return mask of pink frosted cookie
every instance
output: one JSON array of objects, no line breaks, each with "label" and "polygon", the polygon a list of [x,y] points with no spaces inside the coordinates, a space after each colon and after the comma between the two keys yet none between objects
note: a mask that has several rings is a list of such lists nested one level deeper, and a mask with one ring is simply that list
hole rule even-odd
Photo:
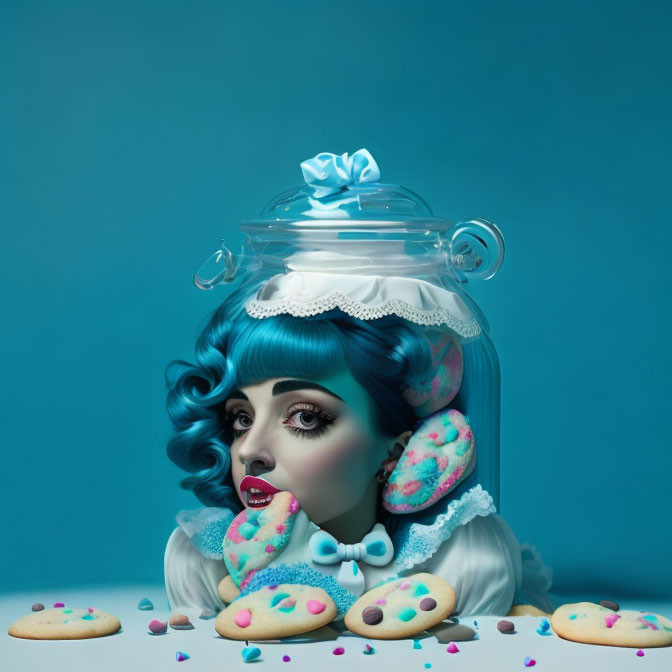
[{"label": "pink frosted cookie", "polygon": [[223,543],[224,560],[233,581],[240,589],[244,589],[257,571],[264,568],[277,558],[289,542],[297,512],[301,509],[298,500],[289,492],[277,492],[269,504],[263,508],[247,508],[235,517],[227,530]]},{"label": "pink frosted cookie", "polygon": [[281,584],[276,586],[268,586],[239,598],[220,613],[215,622],[215,629],[223,637],[239,640],[257,640],[285,638],[317,629],[331,622],[337,616],[337,607],[329,595],[321,588],[303,585]]},{"label": "pink frosted cookie", "polygon": [[457,410],[452,409],[434,414],[426,419],[410,439],[408,444],[391,475],[383,492],[383,504],[385,509],[394,513],[410,513],[429,507],[453,489],[471,473],[475,465],[476,455],[473,433],[465,416]]},{"label": "pink frosted cookie", "polygon": [[423,333],[431,348],[433,361],[432,370],[433,377],[409,385],[404,389],[403,393],[406,400],[413,408],[418,417],[425,417],[447,406],[456,395],[461,385],[463,374],[463,351],[458,335],[447,329],[427,328]]}]

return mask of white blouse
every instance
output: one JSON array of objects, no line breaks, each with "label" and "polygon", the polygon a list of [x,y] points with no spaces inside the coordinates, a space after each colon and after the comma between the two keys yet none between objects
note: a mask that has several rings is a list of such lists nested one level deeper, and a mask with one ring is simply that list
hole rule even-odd
[{"label": "white blouse", "polygon": [[[384,568],[374,567],[363,562],[359,565],[368,590],[384,578],[427,572],[441,577],[453,586],[458,597],[455,615],[507,615],[513,603],[531,603],[545,611],[552,611],[546,592],[550,589],[552,572],[542,561],[536,549],[529,545],[521,546],[507,522],[495,512],[490,495],[477,486],[449,505],[447,511],[429,525],[412,524],[402,531],[401,543],[396,539],[394,561]],[[193,525],[188,524],[175,528],[168,541],[164,558],[165,583],[171,610],[197,616],[204,609],[220,610],[225,606],[218,594],[218,585],[228,572],[223,560],[197,548]],[[272,565],[302,561],[326,574],[336,575],[340,565],[317,565],[311,562],[307,539],[319,528],[305,517],[306,524],[295,526],[289,545]]]}]

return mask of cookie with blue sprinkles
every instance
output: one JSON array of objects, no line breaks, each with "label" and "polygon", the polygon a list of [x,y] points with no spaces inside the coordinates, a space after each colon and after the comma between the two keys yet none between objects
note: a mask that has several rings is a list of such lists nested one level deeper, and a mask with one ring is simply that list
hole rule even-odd
[{"label": "cookie with blue sprinkles", "polygon": [[121,623],[117,617],[107,612],[91,607],[86,609],[62,607],[34,612],[17,620],[10,626],[8,633],[12,636],[19,638],[41,640],[68,640],[92,638],[110,635],[121,629]]},{"label": "cookie with blue sprinkles", "polygon": [[311,586],[292,584],[269,585],[252,592],[242,595],[219,614],[215,622],[215,629],[223,637],[236,640],[254,641],[286,638],[318,629],[331,622],[337,614],[337,608],[334,602],[324,590]]},{"label": "cookie with blue sprinkles", "polygon": [[423,631],[441,622],[454,611],[456,604],[456,595],[454,589],[443,579],[428,573],[419,573],[414,575],[387,582],[369,591],[360,597],[349,610],[345,617],[345,623],[349,630],[366,638],[383,639],[402,639]]}]

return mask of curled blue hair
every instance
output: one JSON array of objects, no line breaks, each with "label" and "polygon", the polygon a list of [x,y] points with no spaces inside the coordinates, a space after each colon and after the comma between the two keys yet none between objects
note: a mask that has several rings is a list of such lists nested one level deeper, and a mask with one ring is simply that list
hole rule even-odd
[{"label": "curled blue hair", "polygon": [[182,488],[191,490],[205,506],[225,506],[234,510],[240,510],[230,472],[230,446],[233,439],[225,422],[224,405],[231,392],[238,387],[276,377],[318,378],[342,371],[345,366],[371,396],[372,424],[382,436],[393,437],[416,427],[418,420],[413,410],[403,397],[402,386],[405,381],[427,371],[432,363],[431,350],[419,331],[412,323],[393,315],[367,321],[353,317],[338,309],[305,318],[283,314],[261,319],[250,317],[243,307],[250,295],[249,288],[239,288],[212,312],[197,340],[195,365],[178,359],[166,367],[167,407],[175,432],[167,447],[168,458],[191,475],[180,482]]}]

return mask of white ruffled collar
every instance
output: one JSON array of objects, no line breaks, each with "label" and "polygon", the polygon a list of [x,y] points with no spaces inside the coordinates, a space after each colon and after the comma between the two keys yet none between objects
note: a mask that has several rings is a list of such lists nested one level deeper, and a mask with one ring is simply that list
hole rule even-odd
[{"label": "white ruffled collar", "polygon": [[[432,557],[442,543],[448,539],[456,528],[469,522],[478,515],[485,516],[496,512],[492,497],[480,485],[476,485],[456,499],[448,499],[442,511],[431,520],[427,520],[427,515],[422,516],[423,512],[398,517],[396,528],[390,535],[395,549],[393,567],[396,572],[408,569]],[[222,543],[228,527],[236,514],[230,509],[223,507],[204,507],[195,509],[181,510],[176,517],[176,521],[194,545],[207,559],[223,559]],[[311,523],[306,530],[312,532],[318,527]],[[280,558],[281,563],[287,561],[284,552]],[[290,544],[294,549],[296,544]]]}]

